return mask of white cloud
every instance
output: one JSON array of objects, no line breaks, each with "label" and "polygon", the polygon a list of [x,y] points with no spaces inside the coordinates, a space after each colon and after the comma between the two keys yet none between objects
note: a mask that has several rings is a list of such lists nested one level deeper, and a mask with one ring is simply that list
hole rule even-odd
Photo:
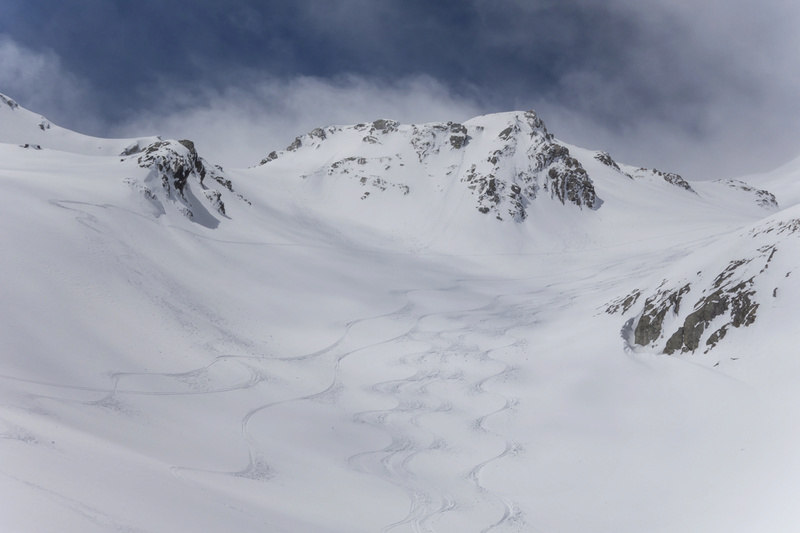
[{"label": "white cloud", "polygon": [[70,128],[85,131],[99,130],[101,122],[94,112],[89,84],[64,68],[58,56],[52,51],[35,51],[20,45],[8,37],[0,34],[0,91],[13,98],[26,108],[46,116],[57,123],[69,124]]},{"label": "white cloud", "polygon": [[623,52],[606,65],[577,64],[561,77],[557,89],[533,102],[556,135],[575,144],[610,151],[618,160],[680,172],[693,179],[718,178],[771,170],[800,154],[800,66],[797,53],[800,48],[800,32],[795,31],[800,18],[800,4],[783,0],[767,0],[757,3],[741,0],[647,0],[609,0],[606,6],[631,20],[634,34],[617,37],[628,45],[617,49]]},{"label": "white cloud", "polygon": [[463,121],[481,113],[478,107],[472,100],[452,96],[446,87],[430,77],[414,77],[385,82],[354,76],[344,76],[331,81],[310,77],[297,77],[290,79],[263,78],[250,80],[221,90],[205,89],[189,94],[186,90],[174,88],[159,90],[165,94],[156,108],[117,128],[115,133],[121,136],[156,134],[171,138],[190,138],[206,158],[224,166],[242,167],[256,164],[271,151],[283,149],[297,136],[317,127],[332,125],[346,125],[388,118],[404,122]]}]

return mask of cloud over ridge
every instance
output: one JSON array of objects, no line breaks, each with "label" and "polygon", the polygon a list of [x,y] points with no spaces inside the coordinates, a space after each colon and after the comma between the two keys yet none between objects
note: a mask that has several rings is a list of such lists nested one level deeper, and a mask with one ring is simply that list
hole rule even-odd
[{"label": "cloud over ridge", "polygon": [[[797,154],[800,72],[798,61],[800,6],[787,0],[745,1],[626,0],[557,2],[508,0],[428,3],[420,0],[373,2],[354,0],[322,4],[308,0],[287,3],[235,0],[228,4],[175,2],[167,5],[145,0],[136,8],[80,0],[68,8],[53,0],[44,0],[50,9],[34,10],[22,0],[10,0],[0,12],[0,89],[63,125],[95,134],[186,132],[218,145],[225,139],[236,139],[236,146],[220,157],[231,165],[259,159],[265,145],[274,150],[310,128],[333,123],[353,123],[384,115],[403,121],[463,120],[469,115],[534,107],[556,135],[568,142],[609,151],[621,160],[678,171],[696,179],[725,177],[774,168]],[[217,143],[212,137],[213,129],[225,133]],[[172,31],[164,31],[165,20],[173,20]]]}]

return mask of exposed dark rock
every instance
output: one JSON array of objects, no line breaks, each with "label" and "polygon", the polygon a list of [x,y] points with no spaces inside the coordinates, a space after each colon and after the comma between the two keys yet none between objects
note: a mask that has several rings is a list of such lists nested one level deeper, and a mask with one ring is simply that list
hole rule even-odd
[{"label": "exposed dark rock", "polygon": [[696,193],[689,183],[684,180],[681,176],[675,173],[664,172],[654,169],[639,168],[633,172],[632,178],[641,178],[654,176],[662,178],[666,182],[679,187],[689,192],[696,194]]},{"label": "exposed dark rock", "polygon": [[[658,348],[661,344],[661,351],[666,354],[695,352],[705,341],[706,351],[712,349],[734,328],[748,327],[756,321],[759,304],[756,292],[756,278],[767,271],[778,251],[777,244],[768,244],[755,248],[753,256],[730,261],[697,296],[693,297],[694,304],[690,313],[681,312],[682,300],[689,291],[689,283],[678,289],[667,290],[661,289],[646,300],[635,329],[634,341],[636,345]],[[619,300],[609,305],[608,312],[616,312],[626,300]],[[784,230],[787,225],[777,222],[775,226]],[[698,294],[698,280],[691,294]],[[777,286],[772,291],[772,296],[777,297]]]},{"label": "exposed dark rock", "polygon": [[552,135],[548,133],[544,123],[533,110],[529,110],[525,112],[524,111],[523,116],[526,120],[528,124],[534,131],[538,130],[545,136],[546,140],[552,140]]},{"label": "exposed dark rock", "polygon": [[390,133],[398,129],[399,123],[395,121],[386,119],[378,119],[372,123],[370,131],[372,133],[377,131],[385,134]]},{"label": "exposed dark rock", "polygon": [[563,205],[568,202],[580,206],[594,207],[597,199],[593,184],[585,170],[579,162],[570,156],[569,150],[565,147],[556,143],[547,143],[535,154],[536,170],[542,170],[547,169],[547,179],[543,188],[551,193],[551,197],[557,197]]},{"label": "exposed dark rock", "polygon": [[17,102],[12,99],[0,94],[0,103],[7,105],[7,106],[13,110],[19,108],[19,106]]},{"label": "exposed dark rock", "polygon": [[611,302],[606,309],[605,312],[609,314],[615,314],[620,311],[624,315],[638,300],[641,296],[641,292],[638,290],[634,290],[629,295]]},{"label": "exposed dark rock", "polygon": [[693,189],[680,175],[673,173],[663,173],[662,176],[665,181],[669,183],[680,187],[690,192],[695,193]]},{"label": "exposed dark rock", "polygon": [[536,170],[542,170],[560,160],[570,157],[569,149],[559,144],[553,143],[547,143],[535,154]]},{"label": "exposed dark rock", "polygon": [[719,180],[718,182],[733,188],[752,194],[755,198],[756,204],[766,209],[773,209],[779,207],[776,197],[771,193],[769,191],[755,188],[742,181],[733,179],[727,180]]},{"label": "exposed dark rock", "polygon": [[278,158],[277,152],[276,151],[272,151],[269,155],[260,162],[259,165],[263,165],[272,161]]},{"label": "exposed dark rock", "polygon": [[[148,146],[138,160],[139,167],[150,168],[156,171],[161,179],[162,183],[168,194],[172,194],[173,190],[182,195],[188,176],[195,172],[198,163],[196,152],[189,151],[188,156],[177,151],[173,141],[159,141]],[[200,182],[205,176],[205,168],[200,177]],[[178,142],[182,146],[187,146],[182,142]]]},{"label": "exposed dark rock", "polygon": [[789,220],[785,220],[775,221],[763,226],[761,226],[751,231],[750,235],[754,237],[765,234],[775,233],[777,235],[787,234],[788,235],[800,232],[800,219],[791,219]]},{"label": "exposed dark rock", "polygon": [[284,150],[292,152],[297,150],[302,146],[302,142],[301,137],[296,137],[295,140]]},{"label": "exposed dark rock", "polygon": [[645,300],[644,310],[641,315],[634,331],[634,342],[639,345],[646,345],[660,338],[662,334],[662,328],[665,317],[668,311],[677,314],[679,311],[682,298],[690,289],[690,285],[687,284],[676,290],[659,291],[653,296]]},{"label": "exposed dark rock", "polygon": [[[231,181],[225,175],[222,167],[208,164],[198,154],[194,144],[191,140],[169,141],[154,142],[138,154],[137,162],[140,167],[149,169],[152,173],[145,181],[152,179],[160,182],[166,196],[185,216],[209,227],[216,227],[218,221],[199,203],[203,198],[216,211],[223,215],[227,214],[220,192],[207,187],[206,182],[208,177],[229,191],[234,193]],[[199,198],[189,188],[192,181],[202,194]],[[241,195],[236,196],[247,203]]]},{"label": "exposed dark rock", "polygon": [[203,190],[204,194],[211,204],[220,214],[225,215],[225,206],[221,198],[221,194],[219,191],[206,189],[208,190]]},{"label": "exposed dark rock", "polygon": [[353,157],[348,157],[333,163],[330,166],[331,169],[336,169],[351,162],[355,162],[359,165],[366,165],[368,159],[362,157],[351,156]]},{"label": "exposed dark rock", "polygon": [[665,345],[664,353],[671,354],[678,350],[685,351],[694,351],[699,345],[702,336],[706,328],[713,319],[725,313],[728,309],[728,300],[720,289],[705,297],[695,306],[695,310],[686,317],[683,324],[674,332]]},{"label": "exposed dark rock", "polygon": [[[504,142],[503,146],[490,152],[486,160],[493,167],[487,172],[479,172],[474,164],[463,179],[478,197],[478,210],[483,213],[495,212],[496,218],[502,220],[507,216],[513,220],[521,221],[528,217],[529,203],[536,198],[540,189],[549,192],[551,197],[565,204],[573,204],[579,207],[597,208],[601,202],[597,197],[592,181],[579,161],[572,157],[566,147],[554,142],[542,122],[534,112],[530,111],[517,117],[517,121],[500,132],[497,137]],[[526,150],[531,165],[517,168],[512,182],[497,176],[507,176],[507,167],[519,165],[513,157],[519,148],[525,121],[531,129],[529,135],[533,142]],[[506,202],[508,207],[501,211],[500,204]]]},{"label": "exposed dark rock", "polygon": [[713,347],[726,335],[729,325],[738,328],[751,325],[755,320],[759,305],[750,298],[756,293],[751,288],[753,284],[753,278],[724,289],[719,289],[701,299],[695,306],[695,310],[687,316],[682,325],[672,335],[665,346],[664,353],[672,354],[679,350],[684,353],[693,352],[699,347],[702,336],[713,320],[724,315],[729,311],[730,321],[713,333],[706,341],[706,345]]},{"label": "exposed dark rock", "polygon": [[594,207],[597,197],[591,180],[578,161],[572,158],[566,158],[563,165],[554,165],[548,171],[548,184],[544,187],[549,189],[551,194],[558,198],[562,204],[570,203],[580,206]]},{"label": "exposed dark rock", "polygon": [[196,160],[197,156],[197,153],[195,147],[194,142],[190,140],[184,139],[185,140],[180,140],[177,142],[187,148],[194,157]]},{"label": "exposed dark rock", "polygon": [[317,138],[323,140],[327,138],[327,135],[325,131],[321,128],[315,128],[315,129],[311,131],[308,135],[313,138]]},{"label": "exposed dark rock", "polygon": [[[402,195],[408,195],[410,191],[409,186],[404,184],[391,182],[384,179],[379,176],[371,176],[367,177],[365,176],[359,179],[362,186],[371,186],[381,191],[385,191],[390,188],[398,190],[404,194]],[[370,194],[369,192],[365,192],[361,198],[362,200],[367,198]]]},{"label": "exposed dark rock", "polygon": [[120,156],[125,157],[140,153],[143,149],[138,142],[137,142],[127,147],[127,148],[120,153]]},{"label": "exposed dark rock", "polygon": [[507,127],[507,128],[500,132],[498,136],[500,139],[507,140],[511,137],[514,132],[514,127],[512,126]]},{"label": "exposed dark rock", "polygon": [[460,124],[449,122],[448,124],[451,134],[449,141],[451,146],[455,149],[461,149],[467,145],[470,138],[468,135],[467,128]]},{"label": "exposed dark rock", "polygon": [[607,152],[600,152],[595,155],[595,159],[607,166],[611,167],[618,171],[622,171],[619,166],[611,157]]}]

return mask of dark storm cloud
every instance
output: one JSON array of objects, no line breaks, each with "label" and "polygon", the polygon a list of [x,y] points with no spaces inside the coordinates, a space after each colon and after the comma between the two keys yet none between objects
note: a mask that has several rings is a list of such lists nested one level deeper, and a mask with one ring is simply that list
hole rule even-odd
[{"label": "dark storm cloud", "polygon": [[210,1],[174,1],[46,0],[9,0],[3,31],[21,44],[37,50],[56,50],[67,69],[92,82],[109,101],[106,105],[138,105],[148,98],[147,87],[157,81],[226,84],[241,69],[262,71],[274,76],[306,75],[328,77],[344,73],[386,78],[423,74],[433,76],[458,90],[490,92],[500,106],[511,96],[551,91],[570,72],[589,64],[613,74],[626,46],[637,44],[636,25],[617,13],[595,3],[531,1],[398,0],[388,1],[362,0],[269,2],[248,0]]},{"label": "dark storm cloud", "polygon": [[[314,86],[324,99],[336,94],[346,103],[355,95],[368,99],[370,112],[399,113],[402,120],[413,115],[410,97],[429,100],[454,113],[536,108],[557,135],[569,141],[614,152],[621,159],[644,165],[657,165],[702,177],[769,168],[800,152],[792,137],[797,138],[798,38],[799,6],[785,0],[603,0],[306,0],[282,1],[140,0],[136,2],[107,0],[5,0],[0,6],[0,34],[5,35],[6,60],[0,57],[0,90],[35,85],[29,72],[27,85],[6,66],[21,54],[42,59],[48,66],[38,69],[39,101],[26,94],[11,94],[27,105],[68,126],[78,116],[96,115],[96,134],[133,122],[158,126],[157,116],[166,116],[170,124],[228,110],[238,99],[249,107],[240,116],[260,115],[264,125],[278,112],[281,125],[288,128],[292,118],[274,104],[281,101],[298,114],[298,125],[314,120],[297,101],[274,91],[302,86],[307,99],[314,100],[309,88]],[[46,107],[48,78],[72,89],[73,111]],[[355,104],[327,112],[318,106],[318,120],[362,121],[365,109]],[[372,93],[368,91],[390,91],[396,102]],[[419,106],[439,118],[430,104]]]}]

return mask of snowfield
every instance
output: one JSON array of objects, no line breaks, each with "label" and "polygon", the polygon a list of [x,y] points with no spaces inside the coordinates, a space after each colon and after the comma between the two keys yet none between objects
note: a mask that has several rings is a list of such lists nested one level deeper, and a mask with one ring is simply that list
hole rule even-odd
[{"label": "snowfield", "polygon": [[90,138],[59,128],[2,96],[0,103],[0,479],[0,530],[12,532],[224,532],[713,532],[794,531],[800,522],[800,352],[800,195],[796,180],[800,160],[766,175],[725,182],[686,182],[677,175],[617,164],[608,154],[572,147],[553,138],[532,112],[489,115],[460,124],[402,125],[388,121],[315,130],[251,169],[227,170],[205,161],[191,143],[152,138],[112,140]]}]

